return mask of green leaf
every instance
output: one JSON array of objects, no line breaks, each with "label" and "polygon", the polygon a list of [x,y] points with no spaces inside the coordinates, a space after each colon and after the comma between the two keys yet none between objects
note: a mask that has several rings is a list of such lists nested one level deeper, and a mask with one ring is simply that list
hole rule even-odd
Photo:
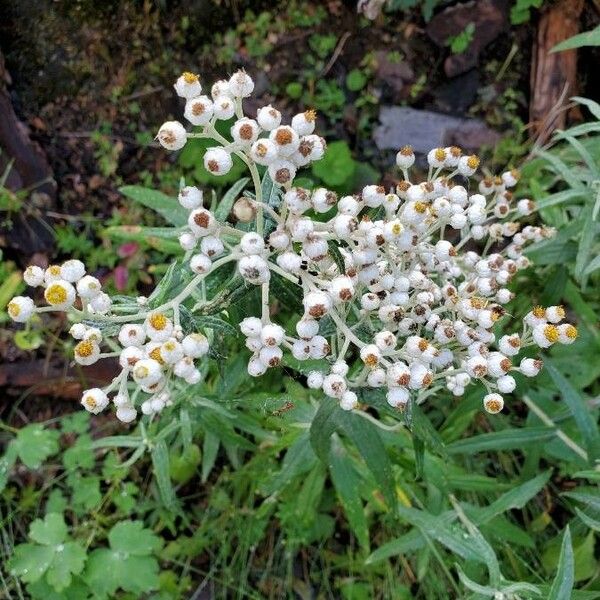
[{"label": "green leaf", "polygon": [[346,86],[349,90],[354,91],[359,91],[364,88],[367,82],[367,78],[365,74],[362,70],[358,69],[353,69],[347,74],[346,79]]},{"label": "green leaf", "polygon": [[310,430],[310,442],[316,454],[322,462],[327,463],[329,456],[329,450],[331,441],[331,437],[336,428],[337,423],[336,420],[340,410],[338,402],[330,398],[326,397],[322,401],[312,422]]},{"label": "green leaf", "polygon": [[560,52],[568,50],[575,49],[587,46],[600,46],[600,25],[594,29],[590,31],[577,34],[558,44],[553,47],[550,52]]},{"label": "green leaf", "polygon": [[54,513],[50,513],[43,519],[36,519],[31,523],[29,531],[29,537],[39,544],[46,545],[55,545],[59,544],[65,540],[67,536],[67,528],[62,515]]},{"label": "green leaf", "polygon": [[369,552],[369,534],[367,521],[361,499],[358,493],[361,481],[352,461],[343,445],[336,438],[330,452],[330,460],[329,469],[333,483],[351,528],[363,549]]},{"label": "green leaf", "polygon": [[504,450],[521,448],[525,446],[533,445],[552,439],[555,435],[555,429],[551,427],[527,427],[522,429],[509,429],[501,431],[477,435],[472,437],[454,442],[446,446],[446,451],[450,454],[473,454],[478,452]]},{"label": "green leaf", "polygon": [[36,469],[40,467],[45,460],[59,451],[59,443],[58,445],[59,432],[55,430],[46,429],[40,424],[31,424],[20,429],[15,440],[13,442],[20,459],[29,469]]},{"label": "green leaf", "polygon": [[145,529],[143,521],[123,521],[115,525],[111,530],[108,537],[110,546],[113,550],[117,550],[130,555],[143,556],[149,555],[157,551],[161,546],[161,539],[149,529]]},{"label": "green leaf", "polygon": [[559,561],[557,571],[548,596],[548,600],[563,600],[571,597],[574,581],[574,557],[569,526],[567,525],[564,533]]},{"label": "green leaf", "polygon": [[90,469],[95,465],[95,458],[94,453],[91,447],[92,441],[91,437],[87,434],[83,434],[78,437],[73,445],[65,450],[62,457],[64,466],[66,470],[73,470],[77,468]]},{"label": "green leaf", "polygon": [[61,514],[49,513],[43,520],[37,519],[30,525],[29,536],[36,544],[29,543],[21,544],[15,547],[13,555],[9,562],[10,570],[27,583],[38,581],[45,573],[47,583],[59,592],[70,585],[72,578],[72,574],[78,574],[83,571],[86,555],[85,551],[79,543],[67,540],[67,527]]},{"label": "green leaf", "polygon": [[156,212],[160,215],[168,222],[177,227],[181,227],[186,225],[188,217],[188,211],[181,206],[176,198],[172,198],[159,191],[139,186],[130,186],[122,186],[119,191],[124,195],[138,203]]},{"label": "green leaf", "polygon": [[591,461],[600,455],[600,437],[597,425],[584,399],[562,374],[555,367],[550,361],[547,361],[545,367],[558,389],[561,393],[562,399],[568,407],[573,417],[584,440]]},{"label": "green leaf", "polygon": [[548,481],[552,471],[547,471],[532,479],[510,490],[489,505],[478,512],[476,522],[482,524],[487,522],[496,516],[509,510],[522,508],[535,496],[541,491]]},{"label": "green leaf", "polygon": [[600,520],[595,519],[591,517],[579,509],[575,507],[575,511],[577,515],[582,521],[585,525],[594,531],[600,532]]},{"label": "green leaf", "polygon": [[161,439],[153,448],[151,453],[153,466],[154,474],[159,490],[161,499],[166,508],[173,508],[176,502],[175,493],[172,486],[169,471],[169,456],[167,446],[165,441]]},{"label": "green leaf", "polygon": [[250,179],[246,177],[241,179],[231,186],[231,188],[224,194],[215,210],[215,218],[221,222],[225,222],[232,208],[234,203],[238,198],[241,192]]},{"label": "green leaf", "polygon": [[118,588],[139,595],[158,588],[158,564],[155,558],[150,555],[156,552],[161,546],[161,541],[152,531],[145,529],[141,521],[122,521],[114,526],[109,533],[108,538],[111,549],[103,548],[95,550],[89,556],[84,575],[84,579],[93,591],[100,595],[113,595]]},{"label": "green leaf", "polygon": [[341,186],[353,177],[356,167],[356,163],[352,157],[348,144],[344,141],[337,141],[328,145],[327,149],[323,158],[312,165],[312,170],[313,174],[321,179],[327,186],[335,188]]},{"label": "green leaf", "polygon": [[390,510],[394,511],[396,504],[396,499],[394,491],[394,477],[390,461],[378,430],[372,423],[351,413],[340,410],[337,417],[339,424],[339,430],[344,432],[347,437],[358,450],[382,492]]}]

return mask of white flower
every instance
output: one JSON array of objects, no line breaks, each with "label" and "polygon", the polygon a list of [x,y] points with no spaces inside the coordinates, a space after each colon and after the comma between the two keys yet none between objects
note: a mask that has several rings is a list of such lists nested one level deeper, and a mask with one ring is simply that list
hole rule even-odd
[{"label": "white flower", "polygon": [[100,349],[97,343],[92,340],[82,340],[74,347],[74,358],[77,363],[83,365],[90,365],[95,363],[99,359],[100,353]]},{"label": "white flower", "polygon": [[412,147],[408,146],[404,146],[404,147],[400,149],[396,156],[396,163],[399,168],[404,169],[408,169],[414,164],[415,160],[415,156]]},{"label": "white flower", "polygon": [[75,283],[81,279],[85,274],[85,266],[80,260],[72,259],[65,262],[61,265],[61,277],[62,279],[71,283]]},{"label": "white flower", "polygon": [[316,213],[326,213],[337,204],[337,194],[324,188],[318,188],[313,191],[311,199],[312,205]]},{"label": "white flower", "polygon": [[154,342],[163,342],[170,338],[173,332],[173,324],[170,319],[160,312],[154,312],[147,316],[144,322],[144,329],[149,339]]},{"label": "white flower", "polygon": [[324,378],[323,374],[317,371],[311,371],[307,377],[307,384],[309,388],[314,389],[319,389],[322,387]]},{"label": "white flower", "polygon": [[447,153],[445,148],[435,148],[430,151],[427,155],[427,160],[429,165],[434,168],[439,168],[444,167],[447,159]]},{"label": "white flower", "polygon": [[280,347],[274,346],[264,346],[259,352],[259,358],[262,363],[267,366],[272,368],[277,367],[280,363],[283,356],[283,353]]},{"label": "white flower", "polygon": [[160,382],[163,376],[160,363],[153,359],[142,359],[137,362],[134,367],[132,372],[135,382],[144,386],[150,387]]},{"label": "white flower", "polygon": [[183,357],[184,351],[183,346],[174,338],[170,338],[160,346],[160,356],[166,364],[173,365],[179,361]]},{"label": "white flower", "polygon": [[510,393],[515,390],[516,384],[515,379],[509,375],[505,375],[498,378],[496,382],[498,387],[499,392],[504,393]]},{"label": "white flower", "polygon": [[163,124],[158,131],[157,138],[161,145],[166,149],[174,151],[181,149],[186,144],[187,138],[187,133],[185,127],[177,121],[168,121]]},{"label": "white flower", "polygon": [[517,210],[520,215],[528,216],[533,213],[536,209],[535,203],[528,199],[523,199],[517,202]]},{"label": "white flower", "polygon": [[267,370],[268,367],[257,357],[252,357],[249,361],[247,369],[250,376],[257,377],[263,375]]},{"label": "white flower", "polygon": [[42,285],[44,282],[44,271],[39,266],[31,265],[26,268],[23,274],[23,278],[28,286],[35,287]]},{"label": "white flower", "polygon": [[279,229],[272,232],[269,237],[269,244],[273,249],[278,250],[285,250],[289,246],[291,241],[289,235],[284,231]]},{"label": "white flower", "polygon": [[188,210],[192,210],[197,208],[201,206],[203,202],[203,192],[195,186],[186,186],[181,188],[178,195],[178,201],[182,207]]},{"label": "white flower", "polygon": [[255,142],[259,134],[259,126],[255,120],[244,117],[235,122],[230,131],[234,142],[244,146],[249,146],[254,142]]},{"label": "white flower", "polygon": [[525,358],[521,360],[519,367],[522,374],[528,377],[534,377],[538,375],[543,366],[543,362],[538,359],[529,358]]},{"label": "white flower", "polygon": [[27,322],[31,317],[35,311],[35,304],[31,298],[22,296],[17,296],[10,301],[7,307],[7,312],[13,321],[21,323]]},{"label": "white flower", "polygon": [[189,232],[184,232],[178,237],[179,243],[183,250],[187,251],[192,250],[196,247],[197,243],[197,239],[194,235]]},{"label": "white flower", "polygon": [[173,371],[176,376],[184,379],[190,376],[195,370],[193,359],[188,356],[185,356],[175,363]]},{"label": "white flower", "polygon": [[82,298],[87,300],[91,300],[97,296],[101,293],[101,285],[98,279],[89,275],[87,275],[80,279],[77,283],[76,287],[78,295]]},{"label": "white flower", "polygon": [[340,407],[344,410],[349,411],[355,409],[358,405],[358,398],[356,393],[350,390],[343,393],[340,402]]},{"label": "white flower", "polygon": [[330,347],[327,340],[324,336],[316,335],[309,340],[310,348],[310,358],[315,359],[321,359],[328,355],[330,351]]},{"label": "white flower", "polygon": [[229,96],[225,95],[220,95],[216,97],[213,96],[213,113],[215,118],[219,120],[229,120],[234,116],[235,112],[235,105],[233,101]]},{"label": "white flower", "polygon": [[299,337],[303,339],[308,339],[312,338],[318,334],[319,328],[319,324],[317,320],[313,319],[301,318],[296,324],[296,331]]},{"label": "white flower", "polygon": [[176,92],[179,96],[188,99],[201,95],[202,88],[198,76],[190,72],[184,72],[177,80],[174,86]]},{"label": "white flower", "polygon": [[99,388],[94,388],[83,391],[81,403],[87,411],[93,414],[98,414],[108,406],[109,402],[108,396]]},{"label": "white flower", "polygon": [[292,128],[301,136],[311,135],[315,129],[316,113],[314,110],[309,110],[295,115],[292,119],[291,124]]},{"label": "white flower", "polygon": [[476,171],[479,165],[479,158],[473,155],[471,156],[462,156],[458,162],[457,169],[461,175],[468,177],[472,176]]},{"label": "white flower", "polygon": [[483,404],[486,411],[491,414],[497,414],[502,410],[504,406],[504,402],[503,397],[499,394],[495,393],[491,393],[484,396],[483,400]]},{"label": "white flower", "polygon": [[322,318],[331,308],[331,298],[324,292],[315,291],[309,293],[304,297],[303,302],[304,307],[307,314],[314,318]]},{"label": "white flower", "polygon": [[202,253],[212,259],[220,255],[224,252],[224,247],[223,243],[219,238],[212,236],[206,236],[201,239],[200,246]]},{"label": "white flower", "polygon": [[134,346],[129,346],[122,350],[119,356],[119,363],[122,368],[128,371],[132,371],[138,361],[144,359],[144,353],[140,347]]},{"label": "white flower", "polygon": [[370,387],[376,387],[374,388],[383,387],[386,382],[386,375],[385,371],[381,368],[377,368],[369,371],[367,378],[367,382]]},{"label": "white flower", "polygon": [[121,327],[118,336],[119,343],[124,347],[133,346],[141,347],[144,343],[146,339],[146,333],[144,327],[138,324],[126,324]]},{"label": "white flower", "polygon": [[218,224],[211,212],[203,208],[197,208],[191,212],[188,218],[188,225],[192,233],[198,238],[206,236],[214,232]]},{"label": "white flower", "polygon": [[258,123],[263,130],[267,131],[271,131],[279,126],[281,122],[281,113],[270,105],[258,109],[257,114],[257,119]]},{"label": "white flower", "polygon": [[72,284],[63,280],[58,280],[49,284],[44,293],[44,296],[47,303],[58,310],[70,307],[74,302],[76,298],[76,291]]},{"label": "white flower", "polygon": [[254,88],[254,83],[251,77],[242,70],[240,70],[230,77],[228,84],[229,92],[235,97],[245,98],[251,95]]},{"label": "white flower", "polygon": [[291,183],[295,177],[296,173],[296,166],[288,160],[276,160],[269,165],[268,170],[269,175],[273,181],[279,185],[283,185]]},{"label": "white flower", "polygon": [[244,254],[249,255],[259,255],[263,253],[265,249],[264,240],[262,236],[254,232],[251,232],[244,234],[240,241],[240,248]]},{"label": "white flower", "polygon": [[311,350],[310,343],[306,340],[296,340],[292,345],[291,351],[293,356],[298,360],[306,360],[310,358]]},{"label": "white flower", "polygon": [[83,339],[85,335],[87,330],[87,326],[82,323],[74,323],[69,330],[69,334],[75,339],[79,340]]},{"label": "white flower", "polygon": [[572,325],[568,324],[562,324],[557,327],[559,335],[559,343],[569,345],[576,341],[578,336],[578,332],[576,328]]},{"label": "white flower", "polygon": [[300,138],[295,130],[288,126],[279,126],[270,132],[269,138],[277,147],[279,155],[283,157],[288,157],[298,150],[300,142]]},{"label": "white flower", "polygon": [[198,97],[189,99],[186,103],[184,113],[185,118],[194,126],[202,126],[208,124],[213,116],[213,102],[206,96],[200,96]]},{"label": "white flower", "polygon": [[256,317],[246,317],[240,324],[240,329],[242,333],[246,336],[260,336],[262,329],[262,323],[260,319]]},{"label": "white flower", "polygon": [[112,304],[112,300],[108,294],[102,292],[93,298],[92,298],[89,305],[90,311],[99,314],[105,314],[109,312],[111,308]]},{"label": "white flower", "polygon": [[223,97],[233,97],[230,90],[228,81],[224,80],[217,80],[211,87],[211,96],[215,102],[216,98]]},{"label": "white flower", "polygon": [[386,197],[385,188],[382,186],[373,185],[369,185],[363,188],[362,194],[362,198],[366,206],[374,208],[381,206],[384,202]]},{"label": "white flower", "polygon": [[265,346],[279,346],[283,341],[285,337],[285,333],[284,329],[280,326],[276,324],[270,323],[263,327],[260,334],[262,342]]},{"label": "white flower", "polygon": [[278,156],[278,148],[270,139],[261,138],[253,143],[250,150],[250,156],[256,163],[264,166],[268,166],[276,160]]},{"label": "white flower", "polygon": [[341,398],[347,389],[347,384],[345,378],[341,376],[334,374],[330,374],[324,378],[322,387],[325,394],[330,397],[335,398]]},{"label": "white flower", "polygon": [[410,395],[408,389],[401,387],[394,387],[389,389],[386,398],[389,405],[395,408],[402,408],[408,403]]},{"label": "white flower", "polygon": [[352,281],[350,277],[343,275],[334,278],[330,283],[329,288],[329,292],[334,302],[347,302],[351,300],[356,292]]},{"label": "white flower", "polygon": [[561,322],[566,316],[565,309],[561,306],[551,306],[545,309],[545,316],[549,323],[557,324]]},{"label": "white flower", "polygon": [[270,278],[270,271],[267,263],[264,259],[257,255],[251,255],[249,256],[243,256],[238,263],[238,269],[243,278],[252,283],[257,285],[268,282]]},{"label": "white flower", "polygon": [[129,404],[126,404],[121,406],[117,407],[116,414],[118,420],[124,423],[129,423],[135,420],[137,416],[137,412],[133,405]]},{"label": "white flower", "polygon": [[219,147],[214,147],[212,148],[208,148],[204,156],[203,163],[204,161],[204,166],[208,172],[214,175],[219,176],[227,174],[231,169],[233,165],[233,162],[229,152]]},{"label": "white flower", "polygon": [[207,256],[203,254],[195,254],[190,260],[190,268],[194,273],[199,274],[204,274],[209,273],[212,267],[212,263],[211,259]]},{"label": "white flower", "polygon": [[533,328],[532,334],[534,342],[541,348],[547,348],[558,341],[559,341],[559,330],[555,325],[547,324],[540,324]]},{"label": "white flower", "polygon": [[284,196],[284,200],[290,211],[295,214],[301,214],[311,207],[309,191],[300,188],[292,188],[286,192]]},{"label": "white flower", "polygon": [[360,357],[367,367],[373,368],[377,366],[381,358],[381,352],[379,348],[374,344],[369,344],[360,349]]}]

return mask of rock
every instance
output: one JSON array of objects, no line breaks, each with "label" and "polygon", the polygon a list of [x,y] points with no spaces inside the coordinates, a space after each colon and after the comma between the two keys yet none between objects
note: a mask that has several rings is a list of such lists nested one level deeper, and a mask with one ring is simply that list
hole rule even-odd
[{"label": "rock", "polygon": [[457,115],[462,115],[466,114],[469,108],[477,100],[477,94],[481,84],[479,73],[476,69],[472,69],[467,72],[451,79],[432,90],[432,93],[435,99],[435,108],[443,113]]},{"label": "rock", "polygon": [[462,33],[471,22],[475,27],[472,39],[467,49],[462,54],[454,54],[447,57],[444,64],[444,69],[447,76],[452,77],[465,72],[477,65],[480,52],[502,32],[508,27],[508,8],[506,0],[474,0],[474,1],[450,7],[433,17],[427,27],[427,35],[441,48],[447,47],[449,39]]},{"label": "rock", "polygon": [[494,145],[500,139],[500,135],[486,126],[484,122],[474,119],[459,118],[439,113],[407,107],[382,106],[379,115],[380,124],[375,130],[374,135],[375,143],[380,150],[396,150],[405,145],[411,145],[416,153],[426,154],[432,148],[456,145],[470,151],[476,151],[484,145]]},{"label": "rock", "polygon": [[389,58],[389,53],[385,51],[378,51],[375,56],[376,62],[376,78],[389,87],[393,91],[395,95],[399,95],[406,86],[414,81],[414,73],[409,63],[404,60],[398,61],[391,61]]}]

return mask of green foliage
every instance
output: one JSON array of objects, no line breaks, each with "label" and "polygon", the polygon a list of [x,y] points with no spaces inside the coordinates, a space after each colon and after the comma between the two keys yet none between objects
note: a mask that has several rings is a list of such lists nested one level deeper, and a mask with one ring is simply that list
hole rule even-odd
[{"label": "green foliage", "polygon": [[458,34],[449,38],[447,44],[453,54],[459,54],[463,53],[467,50],[473,39],[475,31],[475,24],[471,22],[467,24],[464,30]]},{"label": "green foliage", "polygon": [[56,592],[60,592],[69,586],[72,580],[72,575],[80,574],[84,568],[85,556],[85,550],[79,543],[71,540],[68,536],[67,527],[61,515],[54,513],[49,513],[44,520],[38,519],[32,522],[29,531],[29,537],[33,542],[21,544],[15,547],[14,554],[9,563],[9,569],[27,583],[33,583],[43,578]]},{"label": "green foliage", "polygon": [[590,46],[595,47],[600,46],[600,25],[591,31],[580,33],[558,44],[552,48],[551,52],[558,52]]},{"label": "green foliage", "polygon": [[536,9],[541,7],[544,0],[515,0],[515,4],[511,7],[510,18],[512,25],[519,25],[528,22],[531,18],[531,10],[535,8]]}]

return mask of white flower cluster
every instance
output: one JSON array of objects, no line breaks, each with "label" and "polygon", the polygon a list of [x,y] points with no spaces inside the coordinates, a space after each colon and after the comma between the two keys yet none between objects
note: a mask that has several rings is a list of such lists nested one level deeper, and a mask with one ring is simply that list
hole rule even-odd
[{"label": "white flower cluster", "polygon": [[[53,265],[44,270],[36,266],[29,266],[24,273],[24,280],[31,287],[44,286],[44,297],[48,306],[36,307],[32,298],[24,296],[14,297],[8,305],[8,313],[15,322],[27,322],[34,314],[52,310],[70,312],[78,321],[70,328],[70,334],[77,342],[73,352],[75,362],[85,366],[95,364],[100,358],[117,357],[122,371],[106,389],[93,388],[84,392],[80,403],[89,411],[97,415],[109,405],[108,393],[118,388],[118,393],[113,397],[117,418],[124,422],[130,422],[138,416],[133,400],[141,391],[149,396],[139,406],[145,415],[159,412],[170,403],[169,379],[180,378],[190,385],[199,382],[202,376],[193,362],[208,353],[209,345],[207,338],[198,332],[184,336],[181,326],[173,323],[163,312],[155,311],[137,314],[132,320],[143,319],[143,323],[126,323],[120,327],[117,339],[121,349],[111,340],[104,340],[102,329],[88,325],[85,321],[123,321],[123,316],[109,316],[113,300],[102,290],[100,280],[85,274],[85,266],[80,260],[69,260],[59,266]],[[114,350],[103,353],[100,348],[104,341]],[[136,386],[132,396],[128,386],[129,376]],[[141,306],[145,303],[145,298],[139,298]]]},{"label": "white flower cluster", "polygon": [[[178,121],[165,122],[159,130],[157,137],[160,143],[169,150],[180,150],[190,137],[211,137],[224,143],[219,146],[208,148],[203,159],[205,168],[214,175],[221,176],[229,172],[233,165],[232,154],[237,154],[246,162],[251,159],[255,164],[267,167],[272,180],[281,185],[288,184],[294,179],[297,169],[321,158],[325,151],[325,141],[314,133],[316,113],[311,110],[295,115],[289,125],[282,125],[282,114],[270,105],[258,109],[255,119],[244,116],[242,110],[242,99],[250,96],[254,88],[254,81],[243,71],[238,71],[227,81],[218,81],[211,87],[211,98],[202,94],[202,88],[198,76],[189,72],[183,73],[174,86],[177,94],[186,100],[184,116],[192,125],[200,127],[205,131],[198,136],[188,134],[184,126]],[[215,122],[231,120],[236,115],[236,119],[230,129],[231,141],[226,141],[216,135],[214,128]]]},{"label": "white flower cluster", "polygon": [[[233,153],[247,165],[255,189],[235,202],[232,213],[244,227],[222,222],[205,205],[202,191],[191,186],[181,188],[178,201],[189,213],[188,224],[177,232],[192,279],[176,296],[151,312],[142,305],[136,315],[112,315],[110,300],[77,260],[43,271],[31,266],[24,275],[29,284],[46,286],[45,296],[51,307],[68,311],[80,321],[70,331],[77,340],[75,359],[89,365],[102,356],[119,356],[122,372],[106,390],[87,390],[82,403],[94,413],[108,405],[107,392],[116,388],[117,417],[125,421],[135,418],[137,392],[151,395],[140,404],[143,413],[155,413],[170,402],[169,382],[178,378],[191,385],[202,378],[193,361],[208,352],[208,340],[196,332],[185,336],[179,324],[179,307],[192,295],[209,303],[203,279],[223,265],[235,261],[239,275],[249,284],[261,286],[262,314],[244,319],[239,325],[251,353],[247,373],[256,377],[286,361],[286,353],[297,361],[322,361],[319,368],[308,367],[307,385],[337,399],[344,410],[358,408],[360,388],[384,388],[389,405],[400,409],[445,390],[460,397],[470,383],[479,382],[488,390],[483,400],[485,409],[494,414],[504,407],[503,395],[515,390],[514,372],[534,377],[543,366],[539,359],[517,357],[524,348],[574,342],[578,332],[572,325],[559,323],[566,317],[562,306],[532,309],[517,332],[498,336],[494,327],[507,317],[504,306],[514,297],[507,286],[517,271],[530,266],[523,249],[554,234],[552,229],[519,224],[518,219],[536,211],[530,199],[516,200],[509,189],[517,185],[517,171],[473,181],[480,161],[455,147],[435,148],[426,156],[429,167],[426,181],[417,181],[411,171],[416,159],[411,147],[401,148],[395,159],[403,178],[391,189],[369,184],[360,194],[343,196],[322,187],[311,190],[293,186],[297,169],[324,155],[325,142],[313,133],[316,114],[310,111],[293,116],[290,126],[281,125],[281,113],[269,106],[258,109],[255,119],[244,114],[242,100],[251,94],[255,83],[242,71],[212,85],[211,99],[203,95],[198,76],[185,72],[175,83],[176,92],[186,100],[184,115],[199,130],[188,132],[179,122],[166,122],[157,135],[164,148],[177,150],[193,137],[211,138],[216,144],[204,153],[204,165],[213,174],[225,174],[231,167]],[[289,330],[271,318],[271,282],[274,275],[295,285],[304,311]],[[101,354],[101,330],[82,322],[95,320],[123,324],[117,339],[123,349]],[[9,312],[15,321],[26,321],[36,309],[31,299],[19,297],[10,302]],[[262,201],[261,168],[280,189],[279,203]],[[217,120],[233,120],[228,140],[215,130]],[[128,395],[129,374],[137,387],[133,397]],[[72,307],[79,293],[82,310]]]}]

